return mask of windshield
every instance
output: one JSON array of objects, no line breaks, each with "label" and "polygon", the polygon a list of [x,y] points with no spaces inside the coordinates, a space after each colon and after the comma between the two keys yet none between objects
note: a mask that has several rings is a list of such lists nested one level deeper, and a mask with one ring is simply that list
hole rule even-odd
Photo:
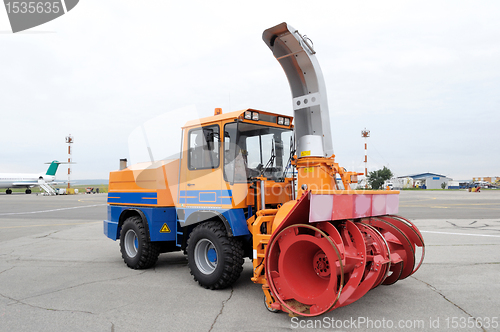
[{"label": "windshield", "polygon": [[265,126],[246,123],[231,123],[224,126],[224,177],[227,182],[247,182],[250,178],[262,175],[267,178],[276,181],[282,181],[285,177],[285,171],[290,160],[291,151],[293,150],[293,130]]}]

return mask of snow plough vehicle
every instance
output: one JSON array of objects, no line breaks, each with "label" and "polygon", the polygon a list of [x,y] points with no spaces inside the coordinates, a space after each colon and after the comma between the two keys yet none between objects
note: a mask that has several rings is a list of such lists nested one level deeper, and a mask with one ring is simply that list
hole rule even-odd
[{"label": "snow plough vehicle", "polygon": [[225,113],[216,108],[214,116],[193,120],[182,127],[182,146],[179,158],[132,165],[109,174],[108,216],[104,223],[104,233],[113,240],[119,240],[122,257],[129,268],[142,269],[151,267],[157,262],[159,254],[182,250],[187,256],[188,266],[195,280],[206,289],[222,289],[230,286],[239,278],[246,256],[253,262],[253,282],[262,285],[266,308],[271,311],[285,311],[292,315],[315,316],[352,303],[376,286],[392,284],[415,273],[422,263],[424,255],[424,241],[418,229],[412,222],[398,215],[399,190],[353,190],[351,186],[361,173],[346,170],[335,162],[325,84],[312,42],[288,24],[283,23],[264,31],[263,39],[284,70],[292,92],[293,117],[254,109]]}]

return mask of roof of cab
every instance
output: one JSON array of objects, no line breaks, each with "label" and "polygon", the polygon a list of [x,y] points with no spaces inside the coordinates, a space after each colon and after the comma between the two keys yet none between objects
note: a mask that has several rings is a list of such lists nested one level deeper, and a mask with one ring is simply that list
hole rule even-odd
[{"label": "roof of cab", "polygon": [[215,115],[198,119],[188,121],[183,127],[184,128],[190,127],[197,126],[213,122],[221,121],[239,117],[239,115],[240,115],[246,111],[247,110],[242,110],[244,111],[237,111]]},{"label": "roof of cab", "polygon": [[[215,122],[239,118],[237,117],[243,116],[245,111],[256,111],[260,113],[270,114],[278,116],[285,116],[280,114],[263,111],[249,108],[243,110],[225,113],[220,114],[199,119],[188,121],[183,127],[183,129],[186,128],[203,125]],[[288,117],[292,119],[292,117],[287,116]]]}]

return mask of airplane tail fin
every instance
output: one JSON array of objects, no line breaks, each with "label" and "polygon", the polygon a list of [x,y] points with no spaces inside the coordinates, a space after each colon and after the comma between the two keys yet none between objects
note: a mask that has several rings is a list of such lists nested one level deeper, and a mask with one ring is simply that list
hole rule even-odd
[{"label": "airplane tail fin", "polygon": [[61,162],[56,161],[52,161],[46,173],[46,175],[49,175],[54,176],[56,174],[58,167]]},{"label": "airplane tail fin", "polygon": [[[56,176],[54,175],[56,174],[59,164],[70,164],[67,162],[60,162],[55,160],[49,163],[45,163],[50,165],[46,173],[46,175]],[[71,164],[73,164],[72,162]]]}]

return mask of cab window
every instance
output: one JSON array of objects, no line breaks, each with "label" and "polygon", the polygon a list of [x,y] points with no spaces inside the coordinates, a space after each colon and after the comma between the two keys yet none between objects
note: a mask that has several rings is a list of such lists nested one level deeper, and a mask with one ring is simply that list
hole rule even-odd
[{"label": "cab window", "polygon": [[256,177],[262,175],[274,181],[281,181],[287,176],[286,172],[291,160],[291,151],[293,151],[293,131],[287,129],[271,127],[246,123],[230,123],[225,125],[224,130],[224,180],[231,183],[242,183],[250,181],[252,177]]},{"label": "cab window", "polygon": [[219,149],[220,145],[219,138],[219,126],[214,125],[190,130],[188,136],[188,167],[190,170],[211,169],[219,168]]}]

